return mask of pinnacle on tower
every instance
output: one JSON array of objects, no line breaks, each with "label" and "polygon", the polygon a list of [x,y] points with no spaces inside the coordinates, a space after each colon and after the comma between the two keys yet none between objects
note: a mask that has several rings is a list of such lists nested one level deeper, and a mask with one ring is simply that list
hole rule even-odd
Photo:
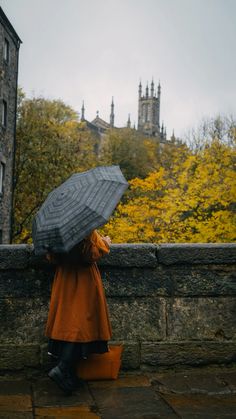
[{"label": "pinnacle on tower", "polygon": [[174,128],[173,130],[171,138],[171,141],[174,142],[176,138],[175,137]]},{"label": "pinnacle on tower", "polygon": [[164,123],[162,120],[161,133],[162,137],[164,134]]},{"label": "pinnacle on tower", "polygon": [[113,96],[112,98],[111,107],[110,122],[110,126],[113,127],[114,127],[114,105]]},{"label": "pinnacle on tower", "polygon": [[140,80],[139,87],[139,98],[141,98],[142,94],[142,85]]},{"label": "pinnacle on tower", "polygon": [[155,96],[154,95],[154,82],[152,78],[151,87],[151,97]]},{"label": "pinnacle on tower", "polygon": [[147,82],[146,91],[146,98],[150,97],[149,96],[149,91],[148,84]]},{"label": "pinnacle on tower", "polygon": [[160,98],[161,92],[161,88],[160,81],[159,81],[157,93],[159,99]]},{"label": "pinnacle on tower", "polygon": [[85,119],[85,112],[84,101],[82,102],[81,115],[81,121],[84,121]]},{"label": "pinnacle on tower", "polygon": [[127,128],[131,128],[131,124],[130,115],[129,113],[128,115]]}]

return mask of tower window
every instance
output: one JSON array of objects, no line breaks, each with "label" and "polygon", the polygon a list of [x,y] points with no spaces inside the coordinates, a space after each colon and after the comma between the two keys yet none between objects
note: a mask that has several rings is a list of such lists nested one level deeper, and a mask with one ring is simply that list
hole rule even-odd
[{"label": "tower window", "polygon": [[3,192],[3,187],[4,177],[5,167],[4,163],[0,162],[0,194],[4,193]]},{"label": "tower window", "polygon": [[5,62],[9,63],[9,42],[6,38],[4,41],[4,58]]},{"label": "tower window", "polygon": [[148,122],[149,121],[148,116],[149,118],[149,106],[150,105],[146,104],[145,115],[145,122]]},{"label": "tower window", "polygon": [[7,103],[4,99],[2,102],[2,112],[1,123],[3,127],[6,127],[7,125]]},{"label": "tower window", "polygon": [[151,120],[151,107],[149,103],[147,106],[147,121],[150,122]]}]

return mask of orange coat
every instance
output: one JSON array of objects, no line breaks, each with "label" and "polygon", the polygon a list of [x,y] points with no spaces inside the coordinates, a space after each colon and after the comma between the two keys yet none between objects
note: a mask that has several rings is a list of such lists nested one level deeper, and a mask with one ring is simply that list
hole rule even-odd
[{"label": "orange coat", "polygon": [[101,340],[106,341],[111,338],[111,327],[109,319],[108,310],[101,277],[96,262],[101,257],[109,252],[109,246],[102,238],[97,231],[93,231],[89,237],[85,240],[85,253],[89,254],[91,263],[86,265],[77,265],[77,267],[64,263],[58,265],[55,275],[51,293],[51,298],[46,329],[46,336],[52,339],[74,342],[88,342]]}]

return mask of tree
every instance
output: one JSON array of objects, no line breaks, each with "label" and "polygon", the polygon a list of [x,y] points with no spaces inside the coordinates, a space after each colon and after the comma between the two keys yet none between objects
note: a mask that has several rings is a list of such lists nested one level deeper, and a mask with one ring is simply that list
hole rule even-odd
[{"label": "tree", "polygon": [[144,179],[135,179],[130,182],[131,191],[126,202],[118,206],[116,213],[104,229],[104,233],[110,235],[114,242],[154,242],[158,243],[169,242],[231,242],[236,240],[236,220],[235,213],[236,191],[235,162],[235,150],[216,139],[209,146],[195,154],[187,154],[182,162],[182,149],[175,149],[181,154],[170,167],[161,167]]},{"label": "tree", "polygon": [[133,129],[124,128],[120,129],[113,129],[109,131],[103,141],[103,145],[100,152],[100,161],[106,164],[116,164],[120,165],[122,171],[127,179],[131,179],[135,177],[143,178],[145,176],[156,168],[158,160],[158,153],[159,147],[157,139],[146,138],[142,136]]},{"label": "tree", "polygon": [[200,151],[211,144],[212,141],[218,140],[219,142],[232,147],[236,145],[236,122],[234,116],[223,116],[219,115],[213,118],[206,118],[202,120],[197,129],[192,129],[192,131],[187,134],[185,140],[193,151],[196,152]]},{"label": "tree", "polygon": [[19,96],[16,142],[16,167],[14,201],[14,240],[17,242],[26,242],[30,240],[31,236],[31,227],[32,219],[35,213],[41,205],[49,192],[70,176],[73,172],[85,170],[97,164],[94,149],[95,145],[94,140],[91,136],[78,121],[76,112],[71,108],[59,100],[48,100],[40,98],[27,99],[21,90]]}]

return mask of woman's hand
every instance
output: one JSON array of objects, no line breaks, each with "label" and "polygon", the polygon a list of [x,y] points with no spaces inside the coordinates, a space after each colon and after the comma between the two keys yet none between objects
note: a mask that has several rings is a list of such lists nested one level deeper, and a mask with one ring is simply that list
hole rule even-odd
[{"label": "woman's hand", "polygon": [[111,242],[111,240],[109,236],[103,236],[103,240],[110,246]]}]

